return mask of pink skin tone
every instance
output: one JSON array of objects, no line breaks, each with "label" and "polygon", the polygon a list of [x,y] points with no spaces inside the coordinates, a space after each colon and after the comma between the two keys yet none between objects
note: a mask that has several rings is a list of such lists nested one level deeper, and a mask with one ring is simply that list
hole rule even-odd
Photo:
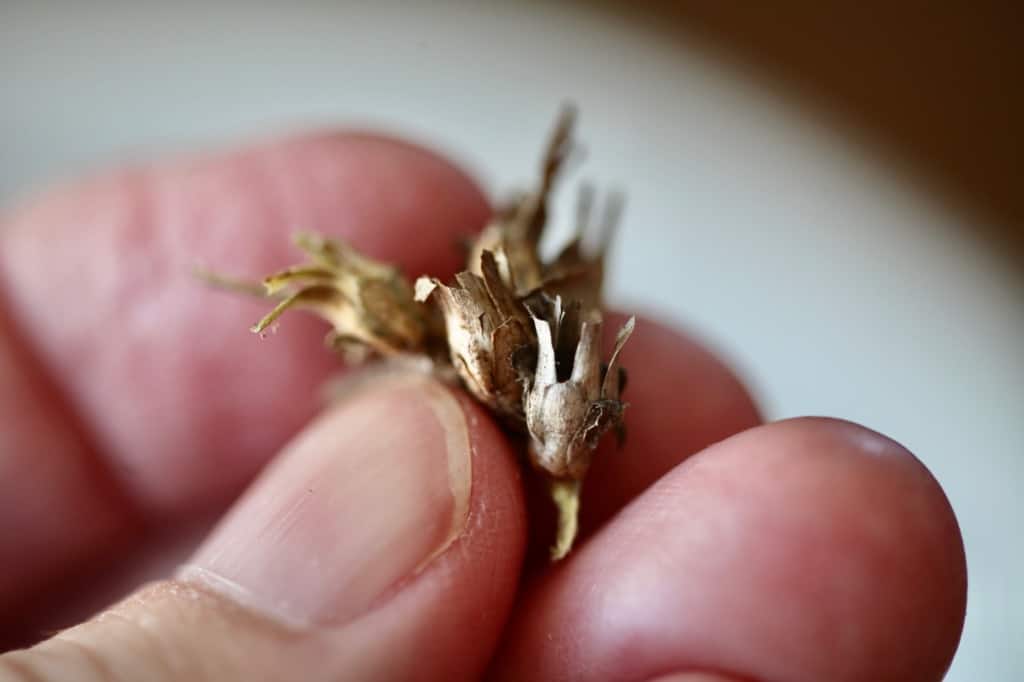
[{"label": "pink skin tone", "polygon": [[[643,680],[678,671],[706,670],[746,680],[939,680],[955,650],[963,622],[966,582],[962,540],[942,490],[919,461],[891,440],[847,422],[807,419],[763,426],[749,394],[720,360],[680,333],[643,318],[625,351],[629,436],[623,450],[602,449],[585,488],[580,548],[554,569],[534,562],[523,581],[523,557],[544,547],[525,547],[527,518],[540,527],[543,509],[526,513],[521,476],[507,440],[481,411],[464,398],[474,452],[471,523],[451,549],[409,580],[401,581],[325,655],[342,657],[345,650],[381,650],[395,673],[414,671],[426,656],[438,678]],[[451,275],[460,264],[457,239],[482,227],[490,208],[468,176],[428,151],[397,141],[366,134],[318,134],[256,146],[247,150],[123,172],[59,190],[4,216],[0,232],[0,533],[0,625],[12,642],[32,636],[18,627],[53,620],[38,604],[73,599],[57,587],[94,569],[108,574],[142,551],[141,536],[222,511],[319,409],[321,383],[339,367],[319,345],[324,326],[296,314],[263,342],[246,331],[266,305],[201,288],[190,275],[195,264],[252,277],[292,262],[288,233],[298,227],[343,236],[365,253],[400,263],[408,274]],[[76,599],[97,587],[79,578]]]}]

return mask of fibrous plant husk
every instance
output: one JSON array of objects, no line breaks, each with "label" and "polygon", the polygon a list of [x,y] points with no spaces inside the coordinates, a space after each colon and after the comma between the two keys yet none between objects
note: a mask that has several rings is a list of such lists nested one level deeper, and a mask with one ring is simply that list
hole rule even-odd
[{"label": "fibrous plant husk", "polygon": [[566,555],[575,539],[581,486],[599,441],[610,428],[622,433],[625,404],[621,399],[624,373],[618,364],[619,354],[634,328],[633,318],[620,329],[606,362],[601,347],[603,319],[602,287],[606,249],[621,208],[621,197],[610,195],[593,247],[585,246],[585,237],[591,234],[592,190],[586,186],[580,191],[575,238],[549,263],[540,256],[540,244],[548,219],[548,198],[570,150],[574,111],[567,107],[560,115],[542,161],[539,185],[502,208],[469,247],[466,268],[449,283],[424,275],[413,284],[395,267],[366,258],[341,241],[303,234],[295,240],[310,260],[264,278],[263,294],[280,300],[274,309],[252,328],[261,333],[289,308],[304,308],[321,316],[333,326],[326,340],[349,360],[419,354],[429,358],[440,376],[457,376],[466,389],[510,429],[527,434],[527,460],[548,482],[551,496],[559,512],[559,525],[551,556],[557,561]]}]

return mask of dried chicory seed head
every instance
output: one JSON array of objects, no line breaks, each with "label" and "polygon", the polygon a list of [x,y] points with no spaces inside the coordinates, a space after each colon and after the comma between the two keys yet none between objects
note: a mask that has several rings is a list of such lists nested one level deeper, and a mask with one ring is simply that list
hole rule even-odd
[{"label": "dried chicory seed head", "polygon": [[591,319],[580,322],[577,308],[566,311],[562,309],[561,300],[556,298],[542,317],[533,317],[538,340],[538,356],[534,378],[525,399],[526,421],[530,437],[529,454],[531,463],[551,478],[551,494],[559,512],[558,531],[551,558],[558,561],[567,554],[575,540],[581,483],[590,465],[593,453],[603,435],[613,426],[621,432],[625,405],[619,398],[622,385],[622,374],[618,365],[619,353],[634,329],[635,320],[631,317],[617,335],[613,352],[606,367],[601,364],[600,343],[602,322],[599,314],[593,314]]},{"label": "dried chicory seed head", "polygon": [[621,425],[624,404],[619,399],[620,388],[619,353],[634,329],[635,320],[631,317],[618,334],[613,352],[606,368],[602,365],[600,342],[602,322],[599,318],[579,322],[562,310],[560,300],[556,300],[553,315],[533,318],[538,341],[538,355],[535,374],[525,398],[526,421],[530,437],[531,462],[553,478],[582,479],[590,465],[592,455],[602,435],[611,427]]},{"label": "dried chicory seed head", "polygon": [[467,271],[458,274],[450,287],[433,278],[422,277],[417,281],[415,294],[418,301],[435,299],[444,314],[447,340],[452,365],[469,391],[509,424],[520,425],[524,422],[523,403],[523,386],[529,379],[528,361],[536,354],[536,342],[527,312],[521,303],[509,290],[501,277],[493,254],[485,250],[481,255],[481,276]]},{"label": "dried chicory seed head", "polygon": [[547,220],[549,195],[562,168],[572,149],[571,131],[575,121],[575,109],[566,106],[560,114],[542,159],[538,187],[532,192],[521,195],[499,210],[472,245],[468,260],[468,271],[482,276],[483,252],[490,251],[494,254],[501,276],[511,291],[522,297],[543,285],[546,269],[539,252],[539,246]]},{"label": "dried chicory seed head", "polygon": [[291,267],[264,278],[263,285],[267,296],[283,297],[279,304],[253,327],[253,331],[261,332],[275,322],[280,315],[290,308],[301,308],[313,311],[331,323],[333,327],[327,338],[329,345],[343,352],[351,359],[361,358],[369,351],[382,355],[424,351],[428,346],[428,337],[435,324],[431,311],[413,300],[413,289],[398,268],[369,259],[342,242],[299,232],[295,239],[296,243],[310,258],[310,263]]},{"label": "dried chicory seed head", "polygon": [[[571,133],[575,112],[567,107],[558,120],[543,157],[538,186],[499,211],[470,247],[467,267],[449,285],[433,277],[420,277],[414,288],[395,267],[369,259],[340,242],[302,234],[296,241],[311,260],[264,279],[264,294],[281,300],[253,329],[260,333],[289,308],[307,308],[328,320],[333,328],[327,340],[350,360],[371,354],[389,358],[413,355],[424,359],[441,378],[458,377],[469,392],[507,425],[528,435],[527,459],[547,480],[552,499],[559,512],[559,527],[551,557],[559,560],[569,551],[575,538],[581,485],[601,436],[614,427],[621,435],[625,405],[620,398],[623,382],[618,356],[635,326],[632,318],[621,328],[607,364],[603,364],[600,341],[603,322],[602,292],[605,256],[622,204],[620,196],[610,195],[603,218],[595,228],[591,220],[592,190],[581,189],[576,221],[576,238],[548,263],[541,257],[539,247],[548,219],[549,194],[572,148]],[[249,286],[213,275],[203,275],[211,283],[248,292]]]},{"label": "dried chicory seed head", "polygon": [[[621,194],[614,192],[607,196],[602,217],[596,225],[591,219],[593,196],[593,190],[588,184],[580,188],[577,205],[576,235],[545,268],[541,290],[550,297],[559,296],[564,300],[575,302],[584,310],[599,311],[603,309],[604,262],[622,211],[624,201]],[[589,236],[597,234],[595,238],[588,240]]]}]

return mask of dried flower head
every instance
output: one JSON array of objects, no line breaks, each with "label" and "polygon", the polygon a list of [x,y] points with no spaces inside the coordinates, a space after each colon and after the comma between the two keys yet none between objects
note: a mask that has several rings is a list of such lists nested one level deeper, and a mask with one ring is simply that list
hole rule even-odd
[{"label": "dried flower head", "polygon": [[345,353],[349,359],[361,359],[369,351],[384,355],[406,352],[422,352],[426,347],[433,323],[430,312],[413,300],[413,289],[396,267],[369,259],[342,242],[300,232],[295,238],[296,245],[309,255],[311,263],[291,267],[264,278],[263,283],[266,296],[283,298],[273,310],[252,327],[258,334],[271,325],[289,308],[311,309],[333,325],[326,339],[329,345]]},{"label": "dried flower head", "polygon": [[566,106],[560,114],[542,159],[539,184],[535,190],[515,198],[507,205],[498,210],[494,218],[484,229],[471,248],[468,262],[470,272],[481,275],[483,251],[493,252],[503,279],[511,290],[521,296],[540,287],[544,281],[546,269],[539,254],[539,246],[547,220],[549,195],[562,168],[572,149],[571,134],[575,119],[575,109]]},{"label": "dried flower head", "polygon": [[631,317],[618,334],[610,360],[606,366],[602,364],[600,342],[602,322],[599,318],[580,322],[561,308],[561,300],[557,298],[548,315],[533,318],[538,340],[538,355],[535,373],[525,399],[526,422],[531,439],[531,459],[533,464],[552,477],[582,479],[590,465],[591,458],[600,438],[609,428],[621,425],[624,404],[619,400],[621,377],[617,364],[620,351],[634,329],[635,320]]},{"label": "dried flower head", "polygon": [[445,319],[447,341],[453,366],[466,387],[475,397],[493,410],[505,421],[517,425],[524,422],[523,401],[523,387],[529,380],[527,363],[536,352],[536,342],[526,310],[509,289],[499,274],[494,255],[489,250],[481,253],[481,275],[465,272],[459,273],[453,286],[447,286],[435,278],[422,277],[416,282],[416,300],[424,301],[431,297],[437,300]]},{"label": "dried flower head", "polygon": [[551,494],[559,512],[559,529],[551,555],[556,560],[565,556],[575,539],[581,482],[590,466],[593,453],[603,435],[613,426],[622,433],[622,420],[625,404],[619,399],[623,376],[618,365],[619,353],[633,331],[636,319],[630,318],[617,335],[612,355],[606,366],[602,364],[600,344],[602,325],[601,316],[592,310],[588,319],[580,320],[579,305],[564,310],[560,296],[530,308],[537,312],[533,319],[538,341],[538,354],[535,373],[525,399],[526,420],[530,439],[529,452],[531,464],[552,478]]},{"label": "dried flower head", "polygon": [[[500,210],[471,246],[467,267],[449,285],[435,278],[421,277],[413,288],[395,267],[366,258],[340,242],[302,234],[297,241],[311,261],[267,277],[263,282],[265,295],[281,299],[276,307],[252,329],[260,333],[289,308],[308,308],[332,324],[329,343],[350,358],[423,354],[441,376],[457,376],[470,393],[510,427],[528,434],[527,457],[533,468],[548,479],[552,498],[559,511],[559,527],[551,557],[559,560],[569,551],[575,538],[581,485],[601,437],[612,427],[622,432],[625,404],[620,400],[624,375],[618,364],[620,352],[635,327],[631,318],[619,332],[607,363],[602,363],[601,334],[603,324],[602,293],[605,254],[622,205],[619,195],[610,195],[595,241],[591,217],[593,190],[581,189],[576,221],[576,238],[550,263],[541,258],[539,247],[547,223],[549,194],[572,148],[571,131],[576,112],[568,107],[560,115],[543,157],[537,187]],[[208,281],[238,290],[247,287],[207,274]]]}]

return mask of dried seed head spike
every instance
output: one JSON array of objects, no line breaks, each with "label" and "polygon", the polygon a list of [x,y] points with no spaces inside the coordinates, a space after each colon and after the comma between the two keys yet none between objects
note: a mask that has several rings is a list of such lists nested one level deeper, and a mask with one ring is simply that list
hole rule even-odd
[{"label": "dried seed head spike", "polygon": [[544,280],[539,288],[550,295],[559,295],[569,300],[578,300],[585,310],[602,309],[602,300],[605,259],[617,227],[623,203],[623,196],[617,192],[611,192],[606,196],[603,213],[599,224],[595,225],[591,220],[592,190],[587,184],[580,188],[577,210],[576,236],[544,270]]},{"label": "dried seed head spike", "polygon": [[316,265],[308,265],[306,266],[293,266],[265,278],[262,283],[265,295],[273,296],[297,284],[301,283],[305,286],[316,284],[330,285],[335,280],[335,274],[332,270]]},{"label": "dried seed head spike", "polygon": [[634,331],[636,320],[635,316],[631,316],[617,334],[614,344],[613,350],[607,365],[601,391],[602,400],[618,400],[622,388],[620,370],[618,363],[620,352]]},{"label": "dried seed head spike", "polygon": [[625,195],[620,191],[610,191],[606,196],[604,210],[598,232],[597,245],[597,254],[602,258],[606,258],[608,249],[614,241],[614,237],[620,225],[625,203]]},{"label": "dried seed head spike", "polygon": [[521,243],[531,243],[535,246],[539,241],[546,223],[548,198],[561,171],[573,148],[572,134],[576,118],[576,108],[570,104],[565,104],[560,111],[541,160],[540,180],[536,189],[523,197],[515,206],[509,226],[510,236]]},{"label": "dried seed head spike", "polygon": [[310,256],[312,263],[291,267],[267,277],[263,283],[267,296],[286,295],[281,302],[252,328],[254,332],[262,332],[290,308],[309,309],[329,321],[334,327],[327,340],[331,346],[345,352],[347,358],[352,359],[365,354],[355,348],[361,344],[371,351],[384,355],[425,350],[432,328],[429,312],[414,301],[412,288],[397,269],[362,256],[342,242],[302,233],[295,236],[295,243]]},{"label": "dried seed head spike", "polygon": [[591,221],[591,216],[594,202],[595,190],[593,184],[584,182],[580,186],[577,193],[575,235],[574,242],[581,241],[589,226]]},{"label": "dried seed head spike", "polygon": [[[525,398],[526,423],[531,437],[529,454],[533,465],[555,478],[582,478],[589,467],[593,446],[592,420],[593,405],[605,401],[601,393],[602,372],[599,345],[601,326],[600,320],[583,321],[578,335],[579,341],[573,348],[556,347],[551,321],[534,317],[538,346],[537,372]],[[559,376],[557,357],[571,351],[573,357],[568,377]]]},{"label": "dried seed head spike", "polygon": [[561,111],[541,161],[540,180],[536,190],[520,197],[510,206],[498,211],[493,221],[484,229],[470,253],[469,271],[480,275],[481,253],[486,250],[494,252],[502,264],[500,271],[506,284],[511,291],[521,296],[538,288],[544,280],[544,269],[538,249],[546,222],[548,197],[562,167],[572,148],[572,131],[575,120],[575,108],[567,104]]},{"label": "dried seed head spike", "polygon": [[[533,317],[538,341],[538,355],[535,377],[526,396],[526,418],[530,439],[529,454],[531,463],[553,479],[552,497],[559,510],[558,540],[553,556],[559,559],[571,546],[575,532],[578,488],[558,487],[557,482],[581,481],[589,468],[593,453],[604,433],[613,427],[620,427],[625,406],[619,399],[618,355],[634,329],[635,322],[632,317],[619,332],[606,370],[602,372],[600,349],[601,323],[598,312],[579,324],[578,342],[565,343],[571,336],[553,333],[558,326],[565,330],[565,316],[557,326],[552,318]],[[559,368],[558,357],[572,350],[572,369]],[[559,315],[560,306],[548,306],[548,315]],[[531,312],[541,307],[533,302]]]},{"label": "dried seed head spike", "polygon": [[554,480],[550,482],[550,493],[558,511],[559,516],[555,543],[551,550],[550,554],[552,561],[559,561],[567,555],[573,544],[578,531],[578,520],[579,502],[582,483],[578,480],[570,479],[566,480]]},{"label": "dried seed head spike", "polygon": [[543,210],[545,202],[561,169],[572,150],[572,132],[575,125],[576,115],[576,108],[571,104],[564,104],[561,110],[548,144],[542,163],[541,183],[536,195],[541,198],[540,210]]},{"label": "dried seed head spike", "polygon": [[213,288],[240,294],[262,298],[267,296],[263,282],[255,282],[222,274],[209,270],[202,266],[197,265],[192,268],[193,276],[208,286]]},{"label": "dried seed head spike", "polygon": [[332,314],[331,306],[334,304],[337,292],[329,287],[322,287],[308,286],[289,295],[280,302],[266,315],[250,328],[253,333],[261,333],[269,327],[289,308],[305,308],[319,312],[325,317]]},{"label": "dried seed head spike", "polygon": [[[619,368],[620,352],[636,326],[632,318],[620,329],[606,366],[601,359],[603,265],[622,206],[622,195],[613,192],[605,198],[601,217],[594,220],[594,190],[587,184],[580,188],[576,214],[576,236],[551,263],[543,261],[538,249],[548,217],[548,197],[567,158],[574,150],[571,136],[576,110],[567,106],[560,114],[544,151],[535,188],[501,210],[471,246],[467,268],[449,284],[423,276],[412,287],[395,267],[364,257],[346,244],[308,234],[297,235],[296,242],[309,260],[265,278],[261,293],[281,301],[253,330],[262,331],[288,309],[304,307],[317,313],[333,324],[326,343],[349,359],[378,353],[398,362],[414,358],[451,382],[457,376],[471,394],[511,427],[529,433],[527,455],[532,466],[544,475],[559,513],[558,534],[551,553],[555,561],[565,556],[575,540],[582,481],[600,439],[612,426],[622,433],[624,371]],[[252,290],[225,278],[206,276],[209,283],[242,291]]]},{"label": "dried seed head spike", "polygon": [[454,285],[448,286],[436,279],[421,277],[416,284],[416,300],[435,299],[443,312],[451,361],[463,382],[471,393],[508,422],[520,427],[524,424],[523,403],[523,367],[515,361],[517,357],[534,355],[536,344],[526,311],[509,290],[500,276],[494,254],[485,250],[481,256],[483,276],[468,272],[458,273]]},{"label": "dried seed head spike", "polygon": [[411,290],[400,270],[391,264],[379,262],[363,255],[338,238],[332,239],[308,232],[297,232],[293,237],[294,244],[308,255],[312,262],[311,271],[316,272],[317,266],[335,274],[339,271],[355,273],[359,278],[346,280],[351,282],[366,281],[377,281],[393,283],[402,288],[404,294],[406,289]]}]

